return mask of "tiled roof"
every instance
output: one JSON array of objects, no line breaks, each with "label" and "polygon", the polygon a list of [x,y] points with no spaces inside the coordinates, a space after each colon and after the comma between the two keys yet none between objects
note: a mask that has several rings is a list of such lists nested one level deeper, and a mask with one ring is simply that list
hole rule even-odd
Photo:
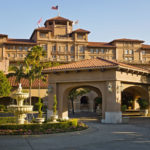
[{"label": "tiled roof", "polygon": [[72,23],[73,21],[70,20],[59,16],[46,20],[44,24],[46,24],[47,21],[68,21]]},{"label": "tiled roof", "polygon": [[8,37],[8,35],[2,34],[0,34],[0,37],[5,37],[3,36]]},{"label": "tiled roof", "polygon": [[31,40],[33,36],[36,31],[53,31],[49,28],[43,27],[38,27],[40,28],[36,28],[33,32],[30,38]]},{"label": "tiled roof", "polygon": [[142,44],[142,49],[150,49],[150,45],[148,45]]},{"label": "tiled roof", "polygon": [[[18,85],[19,84],[15,81],[16,77],[9,77],[8,79],[12,87],[17,87]],[[23,88],[29,88],[29,80],[24,78],[22,80],[21,78],[21,83]],[[43,89],[47,89],[48,87],[48,82],[46,81],[47,82],[40,81],[40,88]],[[32,89],[38,89],[38,79],[34,80],[34,81],[32,85]],[[48,81],[48,78],[47,79]]]},{"label": "tiled roof", "polygon": [[82,29],[77,29],[73,31],[72,32],[72,33],[76,32],[77,33],[90,33],[90,31]]},{"label": "tiled roof", "polygon": [[145,41],[136,39],[129,39],[123,38],[121,39],[116,39],[110,42],[110,43],[115,42],[136,42],[143,43]]},{"label": "tiled roof", "polygon": [[140,71],[148,73],[150,72],[148,70],[136,67],[122,63],[116,62],[117,61],[112,61],[101,58],[95,58],[97,59],[92,59],[80,61],[64,65],[62,65],[54,67],[48,68],[43,70],[43,73],[54,72],[72,71],[81,70],[92,69],[109,68],[120,68],[118,67],[123,68],[130,69],[138,71]]},{"label": "tiled roof", "polygon": [[51,29],[50,28],[42,27],[38,27],[40,28],[36,28],[35,30],[40,31],[51,31]]},{"label": "tiled roof", "polygon": [[108,43],[104,42],[88,42],[88,47],[101,47],[106,48],[104,47],[108,48],[106,47],[110,48],[108,47],[113,48],[114,48],[116,47]]},{"label": "tiled roof", "polygon": [[35,45],[37,44],[33,41],[28,39],[8,39],[6,43],[5,41],[5,44],[24,44],[31,45]]}]

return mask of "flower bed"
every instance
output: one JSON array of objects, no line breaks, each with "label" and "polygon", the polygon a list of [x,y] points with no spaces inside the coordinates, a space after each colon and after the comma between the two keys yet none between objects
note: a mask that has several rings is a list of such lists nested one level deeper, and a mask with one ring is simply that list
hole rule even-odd
[{"label": "flower bed", "polygon": [[87,127],[86,125],[82,123],[77,123],[79,122],[75,119],[76,120],[71,120],[63,122],[51,123],[35,124],[30,124],[18,125],[14,124],[0,125],[0,135],[30,135],[45,134],[49,134],[65,132],[79,131],[82,130],[87,129]]}]

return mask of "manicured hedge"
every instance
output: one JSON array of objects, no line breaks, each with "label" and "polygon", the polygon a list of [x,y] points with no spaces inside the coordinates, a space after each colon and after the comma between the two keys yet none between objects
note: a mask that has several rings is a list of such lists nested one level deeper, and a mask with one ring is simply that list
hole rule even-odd
[{"label": "manicured hedge", "polygon": [[87,126],[81,123],[77,123],[79,122],[75,119],[71,120],[63,122],[51,123],[36,124],[32,124],[16,125],[14,124],[0,125],[0,135],[23,135],[40,134],[46,134],[62,132],[66,132],[82,130],[87,128]]},{"label": "manicured hedge", "polygon": [[2,124],[15,123],[16,122],[16,118],[14,117],[0,117],[0,126]]}]

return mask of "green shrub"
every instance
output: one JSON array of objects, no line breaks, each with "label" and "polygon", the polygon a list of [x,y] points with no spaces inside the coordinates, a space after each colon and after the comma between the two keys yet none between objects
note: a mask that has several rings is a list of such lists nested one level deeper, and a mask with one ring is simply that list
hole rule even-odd
[{"label": "green shrub", "polygon": [[54,99],[53,110],[53,114],[56,115],[57,113],[57,100],[56,95],[54,95]]},{"label": "green shrub", "polygon": [[95,100],[96,103],[98,104],[102,104],[102,97],[96,97]]},{"label": "green shrub", "polygon": [[121,108],[121,109],[124,113],[127,109],[127,105],[122,105]]},{"label": "green shrub", "polygon": [[147,109],[149,104],[147,100],[145,99],[139,98],[137,101],[140,106],[140,109]]},{"label": "green shrub", "polygon": [[0,111],[4,111],[5,110],[5,106],[4,105],[0,105]]},{"label": "green shrub", "polygon": [[5,124],[12,123],[16,123],[16,117],[0,117],[0,124]]}]

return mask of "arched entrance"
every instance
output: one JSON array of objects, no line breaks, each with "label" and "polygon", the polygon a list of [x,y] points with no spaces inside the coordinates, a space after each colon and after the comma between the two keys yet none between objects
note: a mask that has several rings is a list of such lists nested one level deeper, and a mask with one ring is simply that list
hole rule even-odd
[{"label": "arched entrance", "polygon": [[[99,88],[93,86],[87,85],[80,85],[82,86],[77,86],[68,88],[64,91],[63,96],[63,106],[66,111],[66,116],[64,117],[72,116],[72,114],[78,114],[80,116],[81,114],[81,116],[85,114],[86,111],[86,114],[93,116],[93,114],[97,115],[96,114],[94,111],[95,107],[94,99],[99,96],[103,97],[102,96],[102,94]],[[73,101],[69,96],[72,91],[79,91],[84,89],[85,90],[86,88],[87,92],[85,92],[85,93],[74,97]],[[67,112],[68,110],[68,114]]]},{"label": "arched entrance", "polygon": [[122,107],[124,107],[128,110],[133,110],[137,111],[135,110],[140,110],[140,107],[137,101],[139,98],[144,99],[148,101],[149,97],[147,90],[143,87],[141,86],[130,86],[126,88],[122,91],[122,96],[121,94],[122,99],[121,103]]}]

